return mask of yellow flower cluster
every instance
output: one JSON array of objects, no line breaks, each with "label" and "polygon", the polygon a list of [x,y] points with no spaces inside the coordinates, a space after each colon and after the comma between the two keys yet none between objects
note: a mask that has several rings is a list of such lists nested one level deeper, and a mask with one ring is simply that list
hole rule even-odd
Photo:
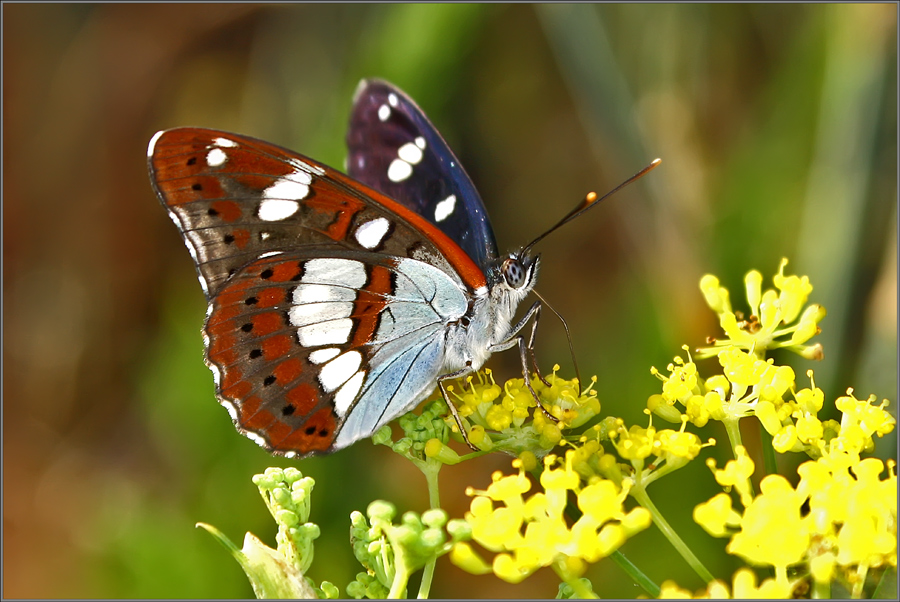
[{"label": "yellow flower cluster", "polygon": [[[712,275],[706,275],[701,279],[700,288],[709,307],[718,314],[720,325],[726,335],[725,339],[713,341],[713,346],[697,350],[698,360],[716,355],[723,346],[734,346],[760,355],[768,349],[787,348],[809,359],[822,359],[822,348],[820,344],[804,345],[810,338],[819,332],[818,324],[825,316],[825,309],[818,305],[811,305],[801,312],[812,289],[808,276],[783,275],[788,259],[782,259],[778,273],[773,280],[776,289],[762,290],[762,275],[754,269],[745,276],[746,297],[750,310],[750,317],[744,318],[743,314],[732,310],[729,291],[720,285],[718,278]],[[796,324],[787,327],[799,317]]]},{"label": "yellow flower cluster", "polygon": [[858,454],[834,444],[816,460],[807,462],[798,467],[799,481],[795,489],[782,475],[768,475],[761,480],[759,496],[752,497],[749,480],[755,466],[742,447],[738,448],[738,458],[727,463],[724,469],[714,471],[717,483],[737,490],[744,510],[741,514],[732,507],[731,497],[722,492],[694,509],[694,520],[715,537],[732,537],[726,550],[743,558],[753,565],[769,565],[775,567],[777,584],[789,592],[792,586],[787,577],[787,567],[805,564],[806,570],[800,574],[809,574],[818,584],[829,584],[837,575],[860,589],[868,568],[887,566],[897,567],[897,481],[893,463],[889,463],[886,478],[884,462],[874,458],[860,459]]},{"label": "yellow flower cluster", "polygon": [[[511,583],[518,583],[541,567],[552,567],[564,582],[575,583],[585,570],[585,563],[593,563],[615,551],[630,536],[648,527],[651,521],[650,513],[641,506],[626,512],[622,504],[628,493],[627,481],[622,489],[611,481],[595,477],[585,485],[573,466],[576,450],[568,450],[564,462],[552,454],[544,459],[545,469],[539,478],[542,490],[523,498],[532,487],[520,460],[514,460],[512,465],[520,470],[517,475],[504,476],[498,471],[492,477],[492,484],[484,491],[468,490],[474,497],[465,518],[472,528],[472,538],[484,548],[496,553],[490,566],[466,543],[456,544],[450,559],[464,570],[475,573],[491,572]],[[570,527],[567,523],[564,514],[570,491],[574,492],[581,515]]]},{"label": "yellow flower cluster", "polygon": [[707,588],[694,596],[687,590],[681,588],[673,581],[664,581],[661,587],[659,599],[762,599],[789,598],[792,590],[773,578],[766,579],[757,586],[757,578],[751,569],[743,568],[734,573],[732,590],[730,594],[726,584],[719,580],[711,581]]},{"label": "yellow flower cluster", "polygon": [[[695,434],[685,431],[686,420],[682,422],[681,430],[664,429],[658,430],[651,425],[645,428],[637,425],[626,428],[622,419],[613,419],[616,428],[608,428],[608,436],[618,456],[628,462],[632,469],[628,475],[634,483],[644,488],[657,479],[682,467],[695,458],[703,447],[714,444],[714,440],[703,444]],[[573,450],[576,470],[583,475],[599,474],[621,485],[624,475],[613,455],[605,454],[599,444],[600,435],[596,440],[585,440]],[[599,425],[593,429],[600,432],[605,425]],[[592,472],[585,468],[589,466]]]},{"label": "yellow flower cluster", "polygon": [[[663,382],[663,394],[651,396],[648,401],[648,410],[668,421],[688,420],[702,428],[710,419],[727,422],[754,415],[773,438],[773,446],[780,453],[805,451],[812,457],[820,457],[825,446],[832,445],[857,452],[873,450],[873,436],[880,437],[892,431],[896,421],[886,409],[887,401],[874,405],[875,397],[862,400],[853,397],[851,388],[846,396],[838,398],[835,406],[844,413],[841,422],[830,420],[821,421],[816,415],[823,408],[824,394],[814,383],[812,371],[807,371],[812,386],[797,390],[793,369],[787,366],[775,366],[772,359],[765,361],[733,346],[719,351],[719,360],[725,375],[716,375],[704,381],[698,376],[695,363],[677,358],[668,366],[669,376],[653,371]],[[684,414],[679,410],[676,403],[684,407]]]},{"label": "yellow flower cluster", "polygon": [[[526,452],[543,456],[562,441],[564,429],[574,428],[582,425],[600,412],[600,404],[592,387],[595,377],[585,391],[580,391],[577,379],[566,380],[557,376],[558,364],[547,378],[548,386],[536,377],[532,380],[532,387],[544,406],[558,421],[551,420],[536,408],[535,400],[522,378],[508,380],[502,388],[495,383],[491,371],[487,369],[467,378],[461,392],[457,393],[452,387],[448,387],[461,418],[472,426],[467,436],[473,444],[486,451],[503,451],[519,456]],[[449,415],[446,422],[452,429],[457,430],[455,422]]]}]

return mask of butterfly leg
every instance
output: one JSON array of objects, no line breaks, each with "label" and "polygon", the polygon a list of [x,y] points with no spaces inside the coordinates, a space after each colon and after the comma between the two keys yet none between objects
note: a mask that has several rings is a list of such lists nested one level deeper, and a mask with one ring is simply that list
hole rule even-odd
[{"label": "butterfly leg", "polygon": [[[540,313],[541,304],[538,300],[531,306],[526,314],[511,330],[509,337],[505,340],[490,347],[491,353],[510,349],[515,346],[519,346],[523,377],[525,384],[537,405],[550,420],[558,422],[557,418],[552,415],[541,402],[532,385],[528,367],[528,356],[529,352],[534,362],[533,344],[535,336],[538,318]],[[531,334],[528,341],[520,333],[532,317],[534,321]],[[541,377],[542,382],[549,386],[548,382]]]},{"label": "butterfly leg", "polygon": [[464,427],[455,404],[450,399],[444,384],[444,381],[452,380],[474,372],[470,364],[465,367],[455,372],[440,376],[437,381],[443,397],[449,408],[458,426],[460,433],[468,447],[477,452],[482,451],[471,442]]},{"label": "butterfly leg", "polygon": [[537,362],[534,347],[538,322],[542,305],[539,305],[537,310],[534,315],[534,319],[532,323],[532,328],[527,347],[531,361],[537,376],[545,386],[550,387],[553,385],[542,375]]}]

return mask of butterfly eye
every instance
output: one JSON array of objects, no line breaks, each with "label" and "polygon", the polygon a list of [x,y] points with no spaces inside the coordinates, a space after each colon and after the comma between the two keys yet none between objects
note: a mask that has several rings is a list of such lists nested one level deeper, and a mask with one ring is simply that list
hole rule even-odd
[{"label": "butterfly eye", "polygon": [[520,260],[513,258],[507,258],[502,265],[501,270],[506,281],[509,286],[516,289],[520,288],[525,284],[526,278],[526,271]]}]

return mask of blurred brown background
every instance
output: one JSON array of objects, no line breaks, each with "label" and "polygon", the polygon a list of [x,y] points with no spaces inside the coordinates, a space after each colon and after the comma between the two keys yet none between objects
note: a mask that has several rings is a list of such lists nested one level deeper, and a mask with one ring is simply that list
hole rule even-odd
[{"label": "blurred brown background", "polygon": [[[715,272],[731,290],[735,308],[744,307],[741,278],[750,268],[760,269],[768,286],[782,256],[790,258],[789,273],[808,274],[829,315],[822,325],[826,359],[813,367],[829,402],[851,385],[861,398],[873,393],[896,402],[897,17],[895,5],[90,5],[3,4],[3,224],[3,557],[4,597],[241,597],[253,595],[237,564],[194,522],[212,522],[238,543],[248,529],[271,543],[274,529],[249,477],[277,462],[236,432],[215,400],[199,332],[205,308],[188,252],[150,190],[145,164],[147,142],[156,130],[185,124],[220,128],[270,140],[340,168],[352,91],[363,76],[388,78],[416,98],[453,147],[483,194],[502,250],[522,244],[554,222],[589,190],[604,192],[659,155],[665,162],[652,174],[542,244],[544,267],[538,287],[569,320],[583,373],[596,374],[604,412],[645,424],[640,409],[658,385],[648,368],[665,366],[685,343],[697,347],[717,328],[696,286],[702,273]],[[338,454],[297,464],[317,480],[312,519],[323,527],[311,576],[344,586],[358,572],[347,543],[348,513],[382,497],[419,512],[428,505],[423,477],[388,450],[363,442]],[[689,509],[711,493],[707,469],[699,465],[656,484],[650,494],[717,576],[730,577],[733,562],[691,522]],[[546,570],[517,586],[466,575],[442,559],[431,594],[437,597],[554,597],[557,580]],[[486,487],[492,469],[510,470],[507,458],[484,458],[442,471],[443,506],[458,517],[467,509],[466,486]],[[647,531],[623,550],[656,580],[680,576],[681,586],[700,588],[656,532]],[[545,317],[539,340],[539,361],[572,376],[565,339],[555,320]],[[602,597],[632,597],[640,593],[606,560],[588,573]],[[490,362],[502,379],[516,375],[515,357],[498,357]],[[895,457],[893,436],[879,445],[879,455]],[[809,363],[779,355],[796,368],[799,382]],[[709,426],[701,437],[725,435]]]}]

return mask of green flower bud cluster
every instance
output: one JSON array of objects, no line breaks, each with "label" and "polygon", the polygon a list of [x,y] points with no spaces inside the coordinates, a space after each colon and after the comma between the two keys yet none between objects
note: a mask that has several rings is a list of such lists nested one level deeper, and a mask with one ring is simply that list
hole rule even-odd
[{"label": "green flower bud cluster", "polygon": [[393,504],[383,501],[374,501],[367,508],[368,520],[361,512],[352,512],[351,517],[351,542],[356,559],[368,570],[358,574],[356,580],[347,586],[347,594],[355,598],[370,598],[405,597],[408,577],[434,559],[448,552],[454,544],[471,536],[471,529],[464,520],[448,520],[446,512],[440,509],[430,509],[420,515],[414,512],[407,512],[402,515],[399,525],[393,522],[397,512]]}]

